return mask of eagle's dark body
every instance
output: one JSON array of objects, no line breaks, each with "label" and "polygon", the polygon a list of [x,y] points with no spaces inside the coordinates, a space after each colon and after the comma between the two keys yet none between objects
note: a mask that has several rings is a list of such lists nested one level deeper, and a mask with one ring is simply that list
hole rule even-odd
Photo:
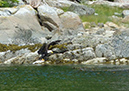
[{"label": "eagle's dark body", "polygon": [[47,52],[49,47],[52,45],[54,45],[58,44],[61,40],[56,40],[58,41],[54,41],[48,44],[46,43],[44,43],[42,47],[38,50],[38,54],[42,55],[41,56],[40,60],[41,59],[43,59],[49,54]]},{"label": "eagle's dark body", "polygon": [[71,0],[69,1],[74,1],[75,3],[75,1],[79,3],[81,3],[81,0]]}]

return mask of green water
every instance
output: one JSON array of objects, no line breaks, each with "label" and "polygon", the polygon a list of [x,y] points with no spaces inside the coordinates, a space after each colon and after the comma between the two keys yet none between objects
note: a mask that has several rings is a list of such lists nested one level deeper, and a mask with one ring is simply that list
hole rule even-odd
[{"label": "green water", "polygon": [[107,66],[109,65],[103,66],[86,66],[82,65],[76,66],[69,65],[65,66],[0,66],[0,91],[129,91],[129,71],[128,66]]}]

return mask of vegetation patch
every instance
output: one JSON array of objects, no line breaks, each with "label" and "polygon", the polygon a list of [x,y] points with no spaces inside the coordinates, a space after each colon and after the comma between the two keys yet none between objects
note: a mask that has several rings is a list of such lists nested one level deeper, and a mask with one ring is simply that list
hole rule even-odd
[{"label": "vegetation patch", "polygon": [[34,52],[39,49],[42,45],[42,44],[28,45],[23,46],[19,46],[14,44],[8,44],[10,45],[5,44],[1,44],[0,42],[0,52],[8,51],[9,50],[13,52],[23,49],[29,48],[28,49],[33,52]]},{"label": "vegetation patch", "polygon": [[66,46],[69,44],[67,43],[65,43],[63,44],[51,45],[48,49],[50,50],[54,48],[64,49],[68,49],[67,48]]},{"label": "vegetation patch", "polygon": [[61,9],[65,12],[67,12],[69,8],[70,7],[62,7]]},{"label": "vegetation patch", "polygon": [[14,6],[20,2],[17,0],[0,0],[0,7],[10,7]]},{"label": "vegetation patch", "polygon": [[117,23],[115,21],[110,18],[110,17],[114,15],[115,12],[120,13],[121,14],[121,15],[120,15],[117,17],[122,17],[122,15],[121,13],[122,13],[122,12],[124,9],[117,7],[110,7],[106,5],[86,5],[88,6],[95,9],[95,13],[99,14],[97,15],[92,15],[80,16],[81,20],[84,22],[95,22],[96,24],[99,23],[106,23],[107,21],[111,21],[115,23]]},{"label": "vegetation patch", "polygon": [[[113,8],[113,6],[103,5],[85,5],[91,8],[95,9],[95,13],[99,15],[88,15],[80,16],[80,18],[82,21],[83,22],[91,22],[89,23],[93,22],[97,24],[100,23],[104,23],[104,24],[108,21],[112,22],[118,25],[123,24],[125,25],[129,23],[127,22],[122,22],[122,19],[119,19],[122,18],[122,11],[126,9],[114,6]],[[69,7],[65,7],[61,8],[64,12],[68,11],[69,9]],[[112,16],[114,15],[118,17],[118,18],[113,18]],[[86,25],[85,28],[89,28],[90,25]],[[116,13],[118,14],[115,14]]]}]

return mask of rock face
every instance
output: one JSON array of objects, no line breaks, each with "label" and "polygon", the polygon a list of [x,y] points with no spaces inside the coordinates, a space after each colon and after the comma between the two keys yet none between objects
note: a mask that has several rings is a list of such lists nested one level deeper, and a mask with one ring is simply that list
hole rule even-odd
[{"label": "rock face", "polygon": [[41,21],[42,25],[46,26],[49,30],[50,31],[56,30],[59,29],[61,23],[57,13],[53,8],[47,5],[42,5],[38,7],[38,11]]},{"label": "rock face", "polygon": [[97,4],[102,5],[115,6],[123,8],[129,8],[129,1],[127,0],[118,0],[114,2],[111,2],[111,0],[97,0],[95,1],[89,1],[84,3],[87,4]]},{"label": "rock face", "polygon": [[92,64],[103,64],[107,62],[108,60],[105,58],[93,58],[95,59],[91,59],[83,62],[80,64],[89,64],[87,65]]},{"label": "rock face", "polygon": [[21,56],[17,56],[7,60],[7,61],[4,62],[4,64],[31,64],[35,61],[38,60],[38,53],[34,52],[36,53],[31,53],[33,52],[29,53],[25,53],[25,54]]},{"label": "rock face", "polygon": [[[49,59],[50,60],[56,60],[61,62],[62,60],[67,61],[69,60],[70,61],[75,61],[75,59],[79,61],[76,62],[80,61],[79,62],[90,59],[97,57],[96,56],[94,52],[93,48],[88,47],[88,48],[79,49],[71,51],[66,52],[62,54],[55,54],[50,56]],[[67,59],[68,60],[66,60],[66,59]]]},{"label": "rock face", "polygon": [[129,16],[129,10],[124,10],[122,13],[123,17]]},{"label": "rock face", "polygon": [[129,3],[129,1],[127,0],[114,0],[114,2],[125,3]]},{"label": "rock face", "polygon": [[124,23],[128,23],[129,21],[129,16],[127,16],[123,18],[122,22]]},{"label": "rock face", "polygon": [[62,36],[63,35],[73,35],[78,33],[76,32],[84,31],[84,28],[80,19],[78,15],[74,13],[70,12],[63,12],[62,10],[48,6],[49,5],[42,5],[38,7],[38,11],[40,19],[42,26],[43,26],[47,27],[49,31],[55,34],[56,33],[57,33]]},{"label": "rock face", "polygon": [[76,4],[75,3],[68,0],[46,0],[46,2],[49,6],[56,7],[60,7],[60,8],[64,7],[68,7],[72,4]]},{"label": "rock face", "polygon": [[26,6],[22,6],[22,8],[18,9],[17,10],[14,14],[11,14],[11,16],[0,16],[0,33],[1,39],[0,37],[0,42],[6,44],[13,44],[11,43],[18,44],[22,44],[33,43],[37,43],[41,42],[39,38],[41,38],[41,35],[42,37],[44,33],[43,32],[41,29],[41,27],[38,21],[37,22],[36,14],[35,10],[30,6],[28,5]]},{"label": "rock face", "polygon": [[73,4],[69,7],[69,11],[71,11],[81,16],[86,15],[91,15],[95,13],[95,10],[92,8],[88,8],[88,7],[84,5],[78,5],[80,4],[76,5],[78,4]]},{"label": "rock face", "polygon": [[24,5],[26,3],[22,1],[24,0],[16,0],[20,3],[17,4],[22,5]]},{"label": "rock face", "polygon": [[[53,53],[48,53],[48,54],[45,58],[46,61],[42,60],[39,60],[39,55],[35,52],[31,52],[30,50],[26,49],[19,50],[15,52],[10,51],[11,49],[5,52],[0,52],[0,63],[9,64],[48,64],[71,63],[94,64],[103,64],[107,63],[114,64],[129,64],[129,59],[128,61],[129,55],[129,33],[128,28],[119,26],[115,24],[112,22],[106,22],[105,24],[99,23],[98,25],[94,23],[90,23],[86,22],[82,24],[82,22],[79,17],[79,15],[83,15],[92,14],[94,13],[94,10],[85,6],[66,0],[42,0],[42,3],[39,7],[39,3],[31,0],[33,2],[30,7],[30,5],[23,5],[11,8],[0,8],[0,43],[7,44],[16,44],[20,46],[28,44],[35,44],[39,43],[50,42],[54,40],[61,40],[61,42],[57,45],[50,48]],[[70,6],[71,11],[64,12],[62,9],[56,7],[67,7],[65,6],[69,7]],[[127,11],[123,11],[123,16],[124,14],[123,22],[124,20],[128,21],[128,13]],[[90,24],[90,28],[88,29],[84,29],[84,27],[82,27],[88,25],[86,24]],[[95,1],[95,3],[97,2],[99,1]],[[38,46],[37,48],[34,49],[38,49]],[[36,8],[38,9],[33,9]]]},{"label": "rock face", "polygon": [[111,45],[114,49],[115,55],[120,58],[124,58],[122,57],[127,58],[129,57],[128,51],[129,52],[128,46],[129,48],[129,41],[128,43],[129,39],[129,36],[128,38],[129,34],[128,29],[123,30],[125,31],[119,31],[115,33],[113,39],[111,43],[113,44]]},{"label": "rock face", "polygon": [[[128,45],[129,37],[128,39],[129,34],[128,29],[121,29],[113,31],[114,30],[109,30],[108,29],[110,27],[112,29],[116,28],[114,27],[120,28],[116,26],[113,27],[108,24],[108,23],[106,24],[110,26],[109,27],[105,27],[107,30],[104,31],[100,33],[98,33],[99,29],[96,30],[98,31],[94,31],[89,34],[88,32],[86,33],[84,33],[84,32],[75,37],[71,37],[71,39],[72,44],[68,45],[67,46],[67,52],[54,54],[49,57],[49,60],[56,60],[57,63],[62,63],[62,59],[64,63],[65,62],[69,62],[74,63],[73,59],[74,60],[76,60],[76,62],[81,62],[83,64],[103,64],[107,63],[116,64],[128,64],[129,62],[128,63],[129,54],[128,56],[129,49],[128,51],[129,43]],[[67,41],[70,40],[70,38],[65,38]],[[124,59],[126,60],[123,60]]]},{"label": "rock face", "polygon": [[0,11],[0,16],[10,16],[12,14],[7,10],[3,10],[5,11]]},{"label": "rock face", "polygon": [[3,62],[8,60],[17,56],[17,57],[20,56],[18,57],[25,55],[23,54],[27,54],[31,53],[31,51],[27,49],[22,49],[18,51],[17,51],[14,53],[9,50],[9,51],[4,52],[0,52],[0,62]]},{"label": "rock face", "polygon": [[105,57],[109,58],[109,57],[113,56],[113,52],[112,54],[113,50],[113,49],[108,47],[111,47],[105,44],[100,44],[96,46],[96,50],[95,50],[97,58],[98,57]]},{"label": "rock face", "polygon": [[[63,33],[65,36],[68,35],[75,35],[76,33],[76,36],[78,32],[84,31],[84,29],[81,21],[78,15],[74,13],[70,12],[65,12],[64,14],[60,15],[60,17],[62,25],[62,29]],[[71,21],[72,21],[72,22],[71,23]]]},{"label": "rock face", "polygon": [[[84,29],[81,21],[78,15],[74,13],[70,12],[65,12],[62,10],[48,5],[49,1],[53,2],[55,2],[50,0],[48,1],[43,1],[43,3],[40,7],[36,6],[37,7],[37,11],[30,6],[31,5],[26,5],[18,6],[15,8],[2,8],[0,11],[0,29],[1,35],[0,42],[6,44],[23,44],[38,43],[42,43],[42,39],[50,36],[57,37],[56,35],[60,36],[61,39],[67,35],[74,35],[81,31],[84,31]],[[33,0],[30,0],[30,2],[33,2]],[[39,3],[38,2],[34,3],[35,4]],[[56,1],[59,2],[61,1]],[[7,25],[9,26],[6,26]]]}]

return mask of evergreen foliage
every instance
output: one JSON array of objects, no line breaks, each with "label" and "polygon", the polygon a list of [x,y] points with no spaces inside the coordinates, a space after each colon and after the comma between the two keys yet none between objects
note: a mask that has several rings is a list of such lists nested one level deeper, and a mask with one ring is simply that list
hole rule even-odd
[{"label": "evergreen foliage", "polygon": [[18,0],[0,0],[0,7],[10,7],[14,6],[18,4]]}]

